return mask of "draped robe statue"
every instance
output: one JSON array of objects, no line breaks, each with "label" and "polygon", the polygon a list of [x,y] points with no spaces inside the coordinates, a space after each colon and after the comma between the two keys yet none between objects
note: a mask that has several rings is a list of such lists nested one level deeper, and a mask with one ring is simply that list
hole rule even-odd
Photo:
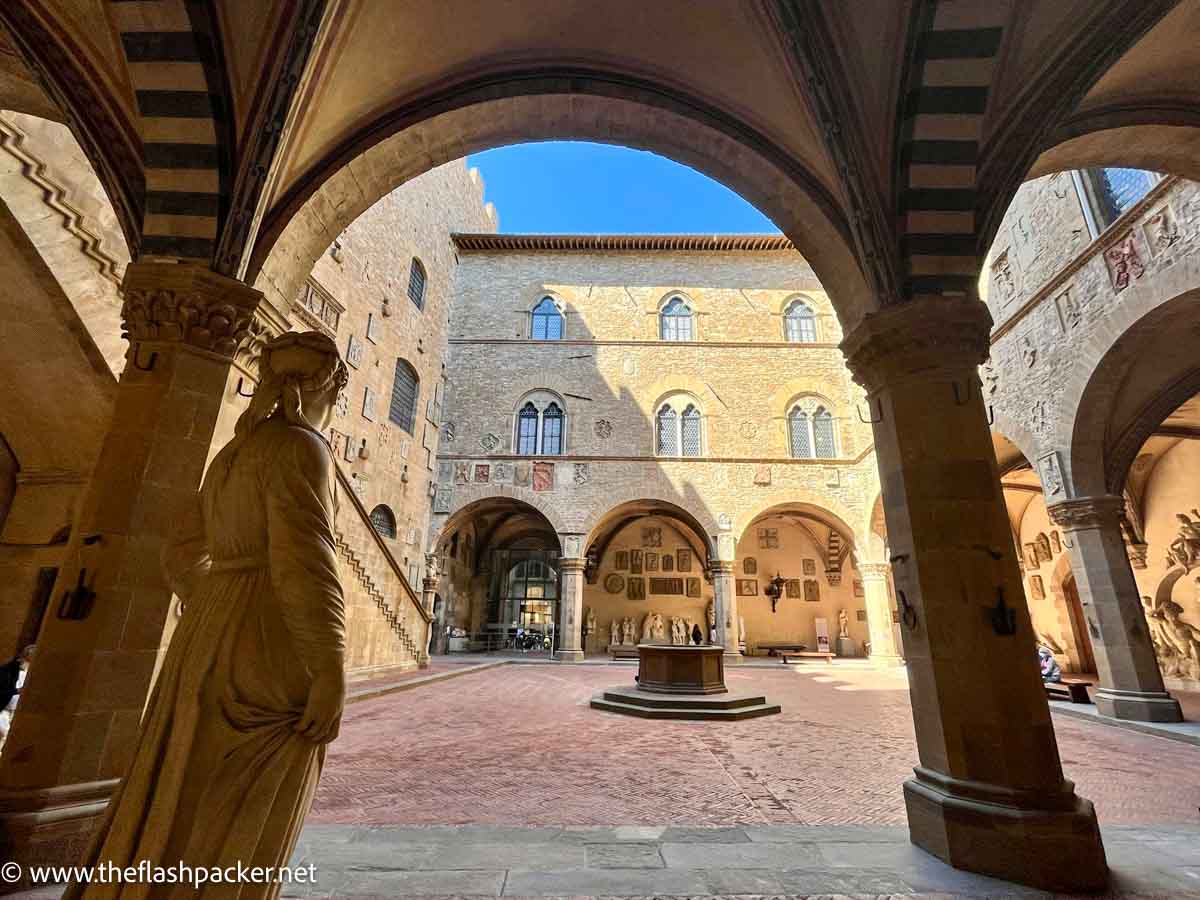
[{"label": "draped robe statue", "polygon": [[[321,432],[347,375],[331,339],[311,333],[284,335],[269,344],[262,357],[262,379],[232,441],[214,458],[192,509],[183,513],[163,553],[169,585],[186,603],[146,710],[136,751],[83,864],[133,866],[146,859],[153,866],[286,866],[312,801],[325,756],[325,744],[336,736],[344,701],[345,606],[334,547],[335,473],[332,451]],[[279,894],[280,884],[206,885],[194,892],[189,884],[101,884],[69,886],[66,898],[272,898]]]}]

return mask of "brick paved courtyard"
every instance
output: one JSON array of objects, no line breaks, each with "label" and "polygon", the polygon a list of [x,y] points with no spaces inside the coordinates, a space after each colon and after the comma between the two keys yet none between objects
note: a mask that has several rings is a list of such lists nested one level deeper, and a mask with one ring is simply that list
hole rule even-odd
[{"label": "brick paved courtyard", "polygon": [[[633,667],[509,665],[350,706],[338,741],[332,746],[310,822],[331,824],[484,825],[899,825],[905,822],[900,786],[917,758],[903,672],[878,672],[867,669],[807,667],[799,671],[745,667],[728,673],[730,690],[759,690],[783,705],[783,715],[738,723],[657,722],[592,711],[586,703],[602,687],[633,681]],[[1082,795],[1094,801],[1103,825],[1200,822],[1200,747],[1093,723],[1055,716],[1063,767]]]}]

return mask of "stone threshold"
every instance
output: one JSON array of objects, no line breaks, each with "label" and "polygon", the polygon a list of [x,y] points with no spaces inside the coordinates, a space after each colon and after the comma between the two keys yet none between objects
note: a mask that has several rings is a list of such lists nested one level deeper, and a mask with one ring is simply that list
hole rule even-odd
[{"label": "stone threshold", "polygon": [[1075,718],[1124,729],[1200,746],[1200,722],[1188,721],[1177,723],[1159,723],[1124,720],[1101,715],[1093,704],[1073,704],[1068,701],[1050,700],[1049,705],[1052,712]]},{"label": "stone threshold", "polygon": [[490,669],[506,664],[508,660],[496,660],[475,664],[464,664],[451,670],[439,672],[424,676],[408,677],[390,684],[380,684],[355,690],[352,686],[347,690],[346,704],[364,701],[404,691]]}]

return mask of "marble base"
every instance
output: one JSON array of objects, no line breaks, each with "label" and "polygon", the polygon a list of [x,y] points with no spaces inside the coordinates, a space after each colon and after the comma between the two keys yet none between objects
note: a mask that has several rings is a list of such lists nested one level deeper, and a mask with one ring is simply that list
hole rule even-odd
[{"label": "marble base", "polygon": [[584,661],[585,657],[584,651],[580,650],[565,650],[561,649],[554,652],[554,659],[559,662],[570,663],[575,663]]},{"label": "marble base", "polygon": [[1093,697],[1096,708],[1101,715],[1123,720],[1168,723],[1183,722],[1183,715],[1178,701],[1167,692],[1151,692],[1125,691],[1102,687],[1095,690]]},{"label": "marble base", "polygon": [[1048,797],[1042,792],[1023,793],[974,782],[963,782],[917,767],[917,777],[905,782],[904,790],[911,842],[956,868],[1013,881],[1047,891],[1063,893],[1090,893],[1104,890],[1108,886],[1109,874],[1093,804],[1075,795],[1071,782],[1065,782],[1062,793]]}]

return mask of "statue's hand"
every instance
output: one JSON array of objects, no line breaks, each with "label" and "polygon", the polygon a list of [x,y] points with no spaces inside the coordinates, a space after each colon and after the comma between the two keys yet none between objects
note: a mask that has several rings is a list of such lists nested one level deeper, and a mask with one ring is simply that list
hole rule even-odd
[{"label": "statue's hand", "polygon": [[304,737],[318,744],[328,743],[338,736],[341,716],[344,708],[345,696],[345,678],[341,669],[332,669],[318,673],[313,679],[304,712],[300,720],[293,728]]}]

